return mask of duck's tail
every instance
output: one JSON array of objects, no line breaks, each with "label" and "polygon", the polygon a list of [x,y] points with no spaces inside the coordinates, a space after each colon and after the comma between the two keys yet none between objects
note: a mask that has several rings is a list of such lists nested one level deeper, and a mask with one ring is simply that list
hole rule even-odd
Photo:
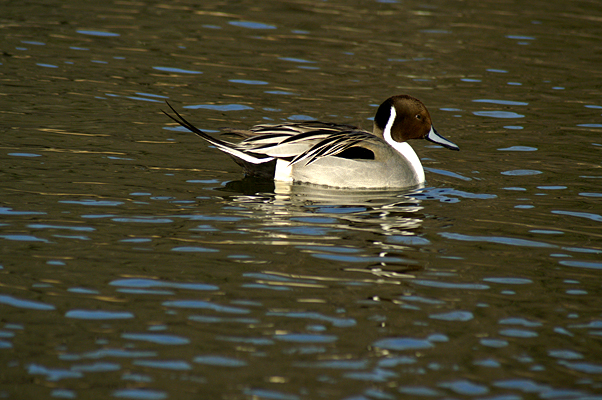
[{"label": "duck's tail", "polygon": [[[221,140],[207,134],[194,126],[183,117],[166,101],[166,103],[176,116],[175,117],[164,111],[162,112],[171,119],[183,127],[194,133],[215,146],[220,150],[232,156],[238,163],[244,167],[246,163],[255,164],[261,164],[270,162],[274,160],[274,158],[263,154],[254,153],[240,149],[233,143]],[[249,168],[245,167],[245,171]]]}]

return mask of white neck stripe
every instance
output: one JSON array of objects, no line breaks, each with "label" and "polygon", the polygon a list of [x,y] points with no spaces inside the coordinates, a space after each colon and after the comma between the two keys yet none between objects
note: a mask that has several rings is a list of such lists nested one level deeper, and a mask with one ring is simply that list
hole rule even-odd
[{"label": "white neck stripe", "polygon": [[392,138],[391,131],[396,118],[396,111],[394,106],[392,106],[390,116],[383,132],[383,137],[385,141],[405,158],[411,166],[415,173],[418,181],[421,183],[425,181],[425,176],[423,168],[419,158],[410,145],[406,142],[397,142]]},{"label": "white neck stripe", "polygon": [[396,143],[393,139],[391,133],[392,128],[396,118],[396,112],[395,107],[393,104],[391,107],[390,114],[389,118],[385,127],[383,131],[383,137],[386,142],[390,145],[394,147],[395,143]]}]

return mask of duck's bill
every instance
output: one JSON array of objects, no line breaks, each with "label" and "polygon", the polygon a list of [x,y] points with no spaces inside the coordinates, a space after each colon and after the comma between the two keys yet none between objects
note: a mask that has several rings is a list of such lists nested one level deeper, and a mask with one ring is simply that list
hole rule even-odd
[{"label": "duck's bill", "polygon": [[427,140],[440,145],[446,148],[453,150],[459,151],[459,147],[455,144],[437,133],[435,129],[432,126],[430,131],[425,138]]}]

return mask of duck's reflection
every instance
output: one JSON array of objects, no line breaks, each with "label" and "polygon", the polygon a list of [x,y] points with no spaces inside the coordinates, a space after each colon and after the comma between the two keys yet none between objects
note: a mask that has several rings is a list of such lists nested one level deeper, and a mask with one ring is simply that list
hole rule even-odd
[{"label": "duck's reflection", "polygon": [[272,245],[292,246],[317,258],[345,264],[349,270],[369,272],[380,277],[400,277],[409,271],[422,268],[411,258],[412,252],[426,240],[420,237],[423,218],[421,200],[416,197],[423,187],[415,187],[403,190],[352,190],[331,188],[313,185],[292,184],[247,178],[227,183],[225,189],[234,193],[227,198],[230,207],[238,207],[247,217],[251,214],[254,224],[238,228],[262,237],[263,244],[267,238]]},{"label": "duck's reflection", "polygon": [[275,204],[303,205],[310,204],[320,205],[363,206],[369,207],[380,206],[391,206],[413,204],[419,203],[418,199],[413,196],[425,186],[421,185],[406,188],[396,189],[350,189],[334,188],[318,185],[282,182],[250,177],[246,177],[241,180],[227,182],[224,188],[228,191],[241,194],[244,196],[233,196],[234,200],[243,200],[246,195],[255,200],[258,195],[272,196]]}]

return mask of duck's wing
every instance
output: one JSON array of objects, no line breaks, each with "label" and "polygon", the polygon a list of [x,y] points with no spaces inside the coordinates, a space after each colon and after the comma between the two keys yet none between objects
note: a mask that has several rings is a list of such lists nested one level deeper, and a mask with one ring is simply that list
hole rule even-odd
[{"label": "duck's wing", "polygon": [[167,103],[171,110],[175,113],[176,117],[164,112],[171,119],[233,157],[247,163],[260,164],[272,161],[276,159],[284,159],[293,164],[304,161],[309,164],[320,158],[330,156],[340,156],[348,158],[374,159],[374,149],[385,144],[382,140],[368,132],[360,130],[349,125],[327,123],[316,121],[309,121],[296,123],[274,124],[264,124],[253,127],[254,136],[236,144],[213,137],[195,127],[177,112],[171,105]]},{"label": "duck's wing", "polygon": [[360,129],[352,125],[332,123],[317,121],[304,121],[302,122],[274,123],[270,124],[262,124],[256,125],[251,128],[246,130],[242,129],[222,128],[222,132],[235,135],[247,139],[252,139],[258,136],[274,136],[275,138],[287,136],[293,136],[299,134],[318,130],[335,132],[351,130],[358,130]]},{"label": "duck's wing", "polygon": [[316,144],[334,134],[353,131],[352,127],[348,125],[327,123],[316,121],[309,122],[278,124],[270,124],[258,125],[251,128],[255,135],[248,138],[237,144],[238,148],[271,156],[277,158],[284,158],[289,160],[309,150]]},{"label": "duck's wing", "polygon": [[264,154],[276,158],[285,159],[292,164],[304,162],[308,165],[322,157],[335,156],[353,159],[375,159],[378,152],[384,147],[388,146],[383,140],[366,131],[356,130],[342,130],[318,129],[288,136],[272,134],[245,140],[238,145],[243,146],[249,151]]},{"label": "duck's wing", "polygon": [[311,149],[315,145],[329,136],[332,135],[332,131],[326,131],[316,130],[297,134],[293,134],[286,130],[282,131],[276,130],[267,134],[258,136],[244,140],[237,145],[239,149],[244,149],[244,151],[262,154],[276,158],[285,159],[289,161]]},{"label": "duck's wing", "polygon": [[[349,130],[329,134],[321,138],[308,149],[291,160],[291,164],[302,162],[308,165],[323,157],[336,156],[351,159],[375,159],[375,153],[386,144],[379,138],[368,132],[359,130]],[[290,142],[294,142],[296,137],[285,140]]]}]

